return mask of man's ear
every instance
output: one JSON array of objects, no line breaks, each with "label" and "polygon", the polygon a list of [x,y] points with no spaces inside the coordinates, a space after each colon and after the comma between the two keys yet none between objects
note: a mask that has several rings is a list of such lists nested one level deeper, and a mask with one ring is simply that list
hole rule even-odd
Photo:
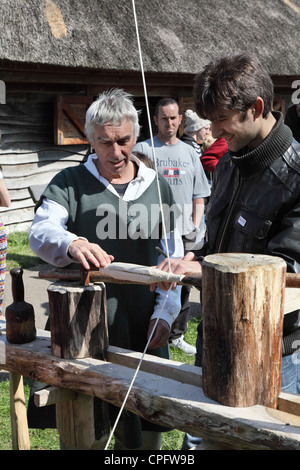
[{"label": "man's ear", "polygon": [[261,116],[263,112],[264,108],[264,102],[262,98],[261,97],[257,97],[257,99],[253,106],[253,112],[254,118],[257,118]]},{"label": "man's ear", "polygon": [[158,122],[157,117],[156,115],[153,115],[153,119],[156,126],[158,126]]}]

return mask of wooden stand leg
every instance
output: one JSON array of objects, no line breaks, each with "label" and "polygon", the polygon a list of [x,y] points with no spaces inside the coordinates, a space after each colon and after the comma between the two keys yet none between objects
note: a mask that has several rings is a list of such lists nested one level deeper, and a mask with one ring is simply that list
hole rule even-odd
[{"label": "wooden stand leg", "polygon": [[108,423],[108,410],[107,405],[104,401],[82,394],[77,394],[76,400],[56,404],[56,418],[57,426],[60,436],[62,447],[66,449],[89,450],[100,448],[104,448],[106,442],[108,438],[109,428],[106,424]]},{"label": "wooden stand leg", "polygon": [[12,436],[12,444],[13,450],[30,450],[30,443],[28,426],[24,390],[23,382],[23,378],[19,373],[9,372],[10,388],[10,404]]},{"label": "wooden stand leg", "polygon": [[34,400],[36,406],[41,407],[56,404],[56,422],[61,442],[61,448],[67,450],[71,449],[84,450],[103,449],[107,441],[110,430],[108,426],[109,420],[107,414],[108,410],[107,405],[104,401],[87,395],[70,390],[56,387],[48,387],[35,393]]}]

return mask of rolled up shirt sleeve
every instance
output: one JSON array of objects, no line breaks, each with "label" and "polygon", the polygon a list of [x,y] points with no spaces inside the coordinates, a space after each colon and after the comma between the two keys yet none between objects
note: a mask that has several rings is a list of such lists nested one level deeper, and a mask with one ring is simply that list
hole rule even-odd
[{"label": "rolled up shirt sleeve", "polygon": [[[68,218],[67,210],[61,205],[51,200],[46,198],[36,212],[29,234],[29,243],[30,247],[35,254],[48,263],[58,267],[64,267],[75,261],[68,256],[68,248],[71,242],[80,238],[86,239],[68,231],[66,225]],[[151,318],[155,319],[158,317],[167,321],[171,328],[173,322],[179,314],[181,307],[181,285],[174,290],[165,291],[156,287],[156,300],[154,312]],[[183,246],[181,237],[176,230],[168,236],[168,248],[170,257],[179,258],[183,257]],[[166,247],[165,243],[162,239],[160,243],[160,247],[166,254]],[[158,263],[163,259],[162,255],[158,255]]]},{"label": "rolled up shirt sleeve", "polygon": [[68,248],[71,242],[80,238],[86,239],[84,237],[80,237],[75,234],[68,231],[66,224],[68,217],[67,210],[61,205],[51,200],[46,198],[37,210],[33,220],[29,234],[29,243],[30,247],[35,254],[45,261],[55,266],[62,267],[66,266],[74,261],[68,255]]}]

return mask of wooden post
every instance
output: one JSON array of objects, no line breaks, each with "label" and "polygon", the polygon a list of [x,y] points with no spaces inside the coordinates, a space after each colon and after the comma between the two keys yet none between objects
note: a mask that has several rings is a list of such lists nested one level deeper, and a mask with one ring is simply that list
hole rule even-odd
[{"label": "wooden post", "polygon": [[10,390],[10,412],[11,416],[12,438],[12,446],[13,450],[30,450],[30,442],[28,426],[27,419],[25,397],[24,392],[23,379],[22,375],[14,372],[9,372]]},{"label": "wooden post", "polygon": [[[108,338],[105,284],[83,286],[79,284],[66,283],[62,284],[55,283],[48,287],[51,337],[51,348],[53,356],[69,359],[76,359],[90,357],[105,360],[108,346]],[[69,449],[87,450],[104,446],[107,439],[110,427],[109,423],[108,406],[106,402],[85,394],[77,393],[75,399],[63,401],[56,404],[56,423],[60,436],[62,449]]]},{"label": "wooden post", "polygon": [[236,407],[244,407],[259,404],[273,408],[277,407],[277,401],[280,390],[283,314],[286,265],[282,259],[263,255],[238,254],[217,254],[207,256],[203,262],[203,307],[203,390],[206,395],[224,405]]},{"label": "wooden post", "polygon": [[72,283],[57,283],[51,284],[48,288],[51,334],[51,344],[52,354],[57,357],[68,359],[91,357],[104,360],[108,346],[107,316],[106,313],[106,297],[104,284],[83,286],[78,283],[71,284]]}]

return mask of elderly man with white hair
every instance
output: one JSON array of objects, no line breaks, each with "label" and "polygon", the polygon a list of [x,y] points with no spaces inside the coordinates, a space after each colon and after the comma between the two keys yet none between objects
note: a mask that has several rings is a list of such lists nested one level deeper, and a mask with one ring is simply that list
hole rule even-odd
[{"label": "elderly man with white hair", "polygon": [[[131,153],[139,133],[138,113],[133,104],[131,96],[122,90],[115,89],[101,94],[87,111],[85,131],[94,152],[84,164],[65,169],[56,175],[45,190],[38,204],[29,237],[30,245],[33,251],[44,260],[54,265],[63,267],[75,262],[89,270],[90,264],[102,268],[113,261],[153,266],[158,264],[160,257],[156,247],[166,251],[163,229],[162,213],[159,209],[159,202],[155,171],[147,166]],[[180,310],[180,288],[168,295],[158,288],[153,293],[148,286],[134,285],[106,284],[109,339],[111,345],[142,352],[158,317],[158,322],[149,346],[149,353],[165,358],[169,358],[168,341],[171,326]],[[161,427],[156,427],[125,411],[122,420],[115,433],[116,449],[159,449]],[[167,233],[169,256],[180,257],[184,254],[182,242],[175,229],[176,220],[175,211],[166,209],[175,206],[171,190],[166,182],[160,177],[160,188]],[[124,433],[119,432],[123,426]]]}]

